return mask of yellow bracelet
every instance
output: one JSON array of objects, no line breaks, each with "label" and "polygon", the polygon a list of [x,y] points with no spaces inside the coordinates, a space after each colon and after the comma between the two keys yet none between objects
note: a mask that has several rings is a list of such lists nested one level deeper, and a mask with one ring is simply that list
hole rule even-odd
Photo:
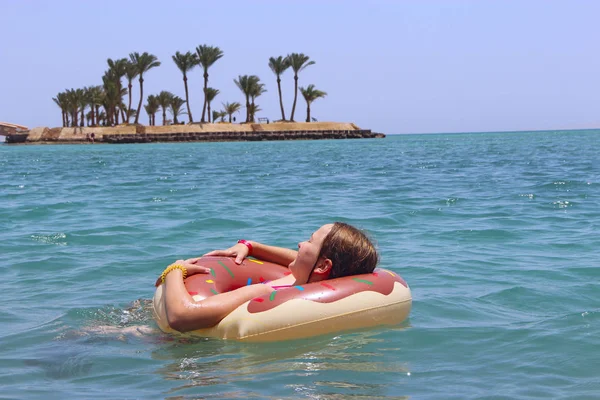
[{"label": "yellow bracelet", "polygon": [[179,264],[171,264],[164,270],[160,277],[161,278],[161,282],[164,284],[167,274],[176,269],[180,269],[181,270],[183,275],[183,279],[185,279],[187,275],[187,269],[183,266]]}]

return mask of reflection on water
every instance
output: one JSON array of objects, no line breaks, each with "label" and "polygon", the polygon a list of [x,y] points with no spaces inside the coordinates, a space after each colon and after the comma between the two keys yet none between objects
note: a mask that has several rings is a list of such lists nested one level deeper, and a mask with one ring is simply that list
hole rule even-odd
[{"label": "reflection on water", "polygon": [[[300,397],[334,399],[343,394],[344,398],[390,398],[387,392],[387,382],[376,379],[379,374],[406,377],[409,373],[408,365],[394,357],[389,357],[392,351],[381,337],[382,331],[370,331],[334,336],[326,336],[289,342],[259,344],[233,342],[214,339],[197,339],[190,343],[174,342],[156,347],[151,357],[170,361],[157,371],[167,380],[181,381],[181,385],[173,387],[170,393],[186,392],[192,388],[204,388],[212,392],[222,390],[232,385],[247,387],[251,393],[256,384],[263,388],[281,386],[281,382],[297,382],[283,387],[293,390]],[[265,398],[264,394],[258,393],[257,397]],[[393,349],[395,355],[399,349]],[[235,394],[227,393],[228,397]]]},{"label": "reflection on water", "polygon": [[40,335],[52,334],[52,344],[42,345],[35,358],[22,361],[28,372],[37,371],[47,378],[60,380],[87,379],[101,379],[114,371],[112,365],[103,365],[105,349],[111,348],[111,364],[116,362],[122,369],[142,355],[152,361],[151,373],[167,384],[163,396],[215,398],[289,398],[291,393],[300,398],[328,399],[349,398],[404,398],[389,392],[389,386],[396,386],[410,375],[408,364],[397,356],[404,350],[394,341],[390,341],[389,337],[409,327],[409,322],[399,326],[285,342],[265,343],[247,343],[184,335],[167,335],[157,329],[152,319],[151,300],[138,299],[124,308],[108,307],[97,309],[75,309],[54,321],[38,328]]},{"label": "reflection on water", "polygon": [[[36,356],[22,361],[25,374],[40,374],[48,379],[70,381],[81,379],[97,380],[113,373],[113,363],[126,372],[128,364],[135,363],[140,353],[153,362],[152,372],[168,385],[163,395],[186,398],[191,394],[205,398],[274,398],[289,397],[290,391],[300,398],[329,399],[348,398],[402,398],[388,392],[390,386],[389,375],[403,380],[408,376],[409,366],[398,357],[402,350],[385,338],[395,331],[405,329],[408,325],[313,338],[294,341],[269,343],[247,343],[183,335],[167,335],[158,330],[152,320],[151,301],[140,299],[123,308],[107,307],[100,309],[73,309],[66,314],[29,332],[29,336],[40,343]],[[105,362],[105,349],[110,349],[112,356]],[[45,336],[50,340],[43,340],[35,336]]]}]

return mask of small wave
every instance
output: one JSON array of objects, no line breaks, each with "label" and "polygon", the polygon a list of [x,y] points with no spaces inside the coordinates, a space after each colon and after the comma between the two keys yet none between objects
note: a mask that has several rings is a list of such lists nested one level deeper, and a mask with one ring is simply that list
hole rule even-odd
[{"label": "small wave", "polygon": [[563,191],[569,191],[574,189],[579,188],[583,190],[589,190],[593,183],[589,181],[565,180],[558,180],[551,182],[538,185],[535,186],[536,189],[544,190]]},{"label": "small wave", "polygon": [[93,325],[105,325],[123,327],[140,324],[147,323],[152,320],[152,315],[151,310],[152,304],[151,300],[145,299],[139,299],[134,301],[126,308],[122,309],[120,308],[108,307],[91,311],[90,309],[90,320],[93,320]]},{"label": "small wave", "polygon": [[64,246],[68,244],[66,240],[67,236],[65,233],[54,233],[56,234],[40,235],[31,235],[32,240],[48,244],[52,244]]},{"label": "small wave", "polygon": [[535,198],[535,194],[531,193],[526,193],[528,194],[519,194],[520,197],[524,197],[528,198],[532,200]]},{"label": "small wave", "polygon": [[573,206],[573,203],[569,201],[563,200],[565,201],[560,200],[552,203],[554,207],[554,208],[559,209],[571,207]]},{"label": "small wave", "polygon": [[70,351],[68,354],[58,355],[60,354],[53,354],[47,355],[43,358],[33,359],[27,359],[23,360],[23,363],[28,366],[41,368],[45,373],[48,378],[57,379],[71,379],[75,377],[80,377],[88,375],[92,367],[93,363],[90,356],[87,354],[82,354]]}]

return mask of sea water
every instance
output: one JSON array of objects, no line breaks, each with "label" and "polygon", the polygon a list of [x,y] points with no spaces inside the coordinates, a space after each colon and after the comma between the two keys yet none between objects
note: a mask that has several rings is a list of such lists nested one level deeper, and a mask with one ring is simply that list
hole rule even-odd
[{"label": "sea water", "polygon": [[[600,398],[600,161],[600,131],[561,131],[435,135],[401,135],[371,140],[353,140],[115,145],[0,146],[0,398],[38,399],[231,398],[416,398],[420,399],[531,398]],[[185,338],[146,331],[154,325],[148,307],[155,279],[169,262],[231,245],[241,238],[293,248],[322,224],[339,219],[368,230],[381,251],[381,265],[402,275],[412,288],[413,308],[409,319],[401,325],[281,343],[253,344],[202,338]]]}]

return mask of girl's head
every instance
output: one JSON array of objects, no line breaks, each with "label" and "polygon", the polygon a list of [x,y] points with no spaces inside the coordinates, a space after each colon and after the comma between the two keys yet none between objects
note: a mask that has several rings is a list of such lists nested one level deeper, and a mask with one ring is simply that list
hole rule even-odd
[{"label": "girl's head", "polygon": [[313,233],[308,241],[299,243],[298,257],[288,266],[299,282],[305,282],[316,281],[373,272],[378,262],[379,256],[371,240],[360,230],[348,224],[340,222],[332,224],[326,224]]}]

